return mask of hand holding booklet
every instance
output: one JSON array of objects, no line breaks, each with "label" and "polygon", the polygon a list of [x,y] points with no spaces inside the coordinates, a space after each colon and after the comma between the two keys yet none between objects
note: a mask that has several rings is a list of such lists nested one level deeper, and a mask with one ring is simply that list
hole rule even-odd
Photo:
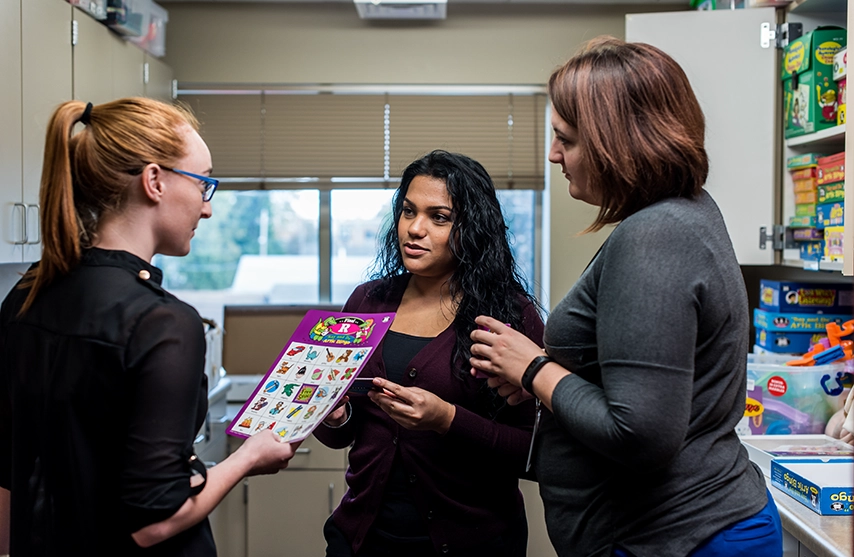
[{"label": "hand holding booklet", "polygon": [[311,310],[306,314],[273,364],[227,429],[228,434],[246,438],[266,429],[272,430],[288,443],[305,439],[326,417],[355,383],[370,385],[370,381],[357,380],[357,376],[390,327],[394,319],[395,313],[359,314]]}]

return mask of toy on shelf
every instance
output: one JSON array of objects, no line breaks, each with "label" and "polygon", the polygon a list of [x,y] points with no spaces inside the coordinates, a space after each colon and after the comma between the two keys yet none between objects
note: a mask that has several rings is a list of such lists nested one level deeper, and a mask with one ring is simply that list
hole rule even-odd
[{"label": "toy on shelf", "polygon": [[[841,339],[854,333],[854,320],[849,320],[841,325],[835,322],[831,322],[826,325],[827,337],[818,342],[806,353],[802,357],[786,362],[790,366],[805,366],[824,365],[839,361],[849,362],[854,360],[854,341]],[[823,386],[826,381],[823,380]]]}]

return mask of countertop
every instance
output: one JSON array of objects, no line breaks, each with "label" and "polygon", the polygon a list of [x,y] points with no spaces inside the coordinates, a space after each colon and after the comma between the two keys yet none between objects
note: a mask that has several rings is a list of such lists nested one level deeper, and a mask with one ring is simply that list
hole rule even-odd
[{"label": "countertop", "polygon": [[819,557],[852,557],[854,553],[854,516],[822,516],[810,510],[798,501],[771,484],[771,480],[766,476],[766,483],[772,495],[780,513],[783,528],[795,537],[805,546]]}]

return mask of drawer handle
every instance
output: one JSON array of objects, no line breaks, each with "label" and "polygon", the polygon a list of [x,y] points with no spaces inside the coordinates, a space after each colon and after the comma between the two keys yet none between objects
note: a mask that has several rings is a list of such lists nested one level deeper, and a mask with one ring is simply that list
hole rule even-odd
[{"label": "drawer handle", "polygon": [[300,447],[299,449],[298,447],[295,454],[307,454],[311,453],[311,448],[304,448]]}]

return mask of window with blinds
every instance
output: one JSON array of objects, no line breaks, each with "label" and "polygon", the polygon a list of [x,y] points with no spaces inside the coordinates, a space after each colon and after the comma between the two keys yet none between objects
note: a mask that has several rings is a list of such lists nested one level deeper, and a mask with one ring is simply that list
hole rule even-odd
[{"label": "window with blinds", "polygon": [[221,187],[233,189],[275,189],[396,187],[400,175],[409,163],[435,148],[466,154],[483,164],[499,189],[544,189],[544,150],[546,98],[544,92],[466,93],[407,92],[343,93],[331,90],[275,89],[179,92],[179,100],[191,108],[201,123],[201,134],[211,150],[215,176],[224,178]]}]

